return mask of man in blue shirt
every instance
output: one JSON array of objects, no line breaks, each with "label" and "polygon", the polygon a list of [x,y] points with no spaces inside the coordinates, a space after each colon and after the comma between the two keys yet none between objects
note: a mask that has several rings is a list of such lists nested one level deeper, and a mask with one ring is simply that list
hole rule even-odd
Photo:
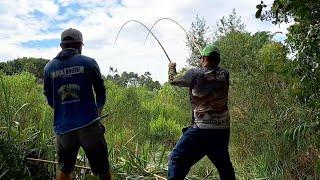
[{"label": "man in blue shirt", "polygon": [[[97,62],[93,59],[89,57],[81,55],[83,40],[81,32],[75,29],[70,28],[61,33],[61,45],[62,51],[52,60],[45,66],[44,73],[44,93],[47,99],[48,103],[54,110],[54,130],[56,134],[58,153],[58,160],[61,171],[58,176],[59,180],[70,179],[70,175],[75,165],[79,148],[82,147],[87,155],[90,165],[94,174],[98,175],[100,179],[111,179],[109,167],[107,145],[104,136],[105,129],[99,121],[100,117],[106,98],[106,91]],[[96,92],[94,97],[93,89]]]},{"label": "man in blue shirt", "polygon": [[191,69],[180,75],[176,73],[176,63],[169,63],[169,81],[171,85],[189,88],[190,99],[192,108],[192,121],[190,127],[183,130],[184,132],[182,136],[171,153],[168,171],[168,180],[183,180],[193,165],[205,156],[207,156],[213,163],[216,167],[222,180],[231,180],[235,179],[235,173],[230,159],[228,150],[230,127],[230,117],[228,107],[229,72],[219,66],[220,58],[220,51],[213,45],[207,45],[202,52],[201,63],[202,67],[195,68]]}]

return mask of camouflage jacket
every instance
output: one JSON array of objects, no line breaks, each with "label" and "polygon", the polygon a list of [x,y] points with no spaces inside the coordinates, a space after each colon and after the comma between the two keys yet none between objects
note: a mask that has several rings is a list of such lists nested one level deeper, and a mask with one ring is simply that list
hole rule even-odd
[{"label": "camouflage jacket", "polygon": [[230,116],[228,110],[228,104],[229,75],[228,71],[220,67],[212,68],[203,67],[199,68],[194,68],[187,71],[181,74],[177,74],[175,67],[169,67],[169,80],[170,84],[182,87],[189,87],[189,91],[191,104],[193,112],[192,125],[195,125],[200,128],[207,129],[226,129],[230,127]]}]

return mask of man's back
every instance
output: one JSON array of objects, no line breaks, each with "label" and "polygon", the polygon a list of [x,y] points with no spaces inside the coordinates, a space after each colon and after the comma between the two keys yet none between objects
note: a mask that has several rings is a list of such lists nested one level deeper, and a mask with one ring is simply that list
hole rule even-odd
[{"label": "man's back", "polygon": [[193,109],[196,108],[200,111],[213,111],[219,113],[224,112],[228,110],[227,104],[228,100],[229,75],[228,71],[220,67],[215,68],[197,68],[193,69],[194,74],[192,82],[190,88],[190,96]]},{"label": "man's back", "polygon": [[190,98],[193,114],[192,123],[202,128],[207,129],[228,129],[230,124],[230,119],[228,111],[228,100],[229,78],[229,72],[221,67],[200,67],[196,68],[193,68],[185,72],[184,74],[175,76],[176,73],[174,69],[168,72],[173,78],[169,81],[173,85],[189,87],[190,91]]},{"label": "man's back", "polygon": [[[81,55],[83,43],[83,37],[81,31],[70,28],[65,30],[61,34],[61,41],[60,46],[62,50],[56,57],[47,64],[44,70],[44,93],[50,106],[54,109],[54,127],[56,135],[56,143],[59,168],[60,170],[56,179],[60,180],[71,179],[70,175],[72,172],[76,163],[78,152],[81,146],[89,161],[92,172],[101,179],[111,180],[110,165],[109,165],[107,144],[104,136],[105,130],[103,125],[98,121],[106,99],[104,82],[102,78],[98,65],[94,59]],[[94,99],[93,89],[94,89],[96,97]]]},{"label": "man's back", "polygon": [[220,67],[212,68],[203,68],[199,68],[193,69],[194,73],[193,79],[190,88],[190,95],[191,103],[193,111],[193,120],[196,126],[203,128],[214,129],[228,129],[230,125],[229,119],[228,106],[228,99],[229,79],[229,75],[228,71]]},{"label": "man's back", "polygon": [[[51,61],[46,65],[44,75],[44,92],[51,107],[53,107],[55,116],[54,119],[55,132],[58,134],[62,134],[85,126],[98,119],[98,113],[97,109],[101,108],[105,102],[105,89],[98,65],[94,59],[79,54],[79,53],[76,49],[68,48],[63,50]],[[97,101],[95,101],[92,89],[93,86],[97,97]]]}]

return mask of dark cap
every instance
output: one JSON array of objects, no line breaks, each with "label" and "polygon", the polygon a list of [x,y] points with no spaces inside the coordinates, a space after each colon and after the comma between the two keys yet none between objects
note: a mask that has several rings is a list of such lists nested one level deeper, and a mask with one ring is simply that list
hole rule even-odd
[{"label": "dark cap", "polygon": [[82,34],[79,30],[70,28],[65,30],[64,30],[61,35],[61,43],[70,43],[79,42],[83,44],[83,38]]}]

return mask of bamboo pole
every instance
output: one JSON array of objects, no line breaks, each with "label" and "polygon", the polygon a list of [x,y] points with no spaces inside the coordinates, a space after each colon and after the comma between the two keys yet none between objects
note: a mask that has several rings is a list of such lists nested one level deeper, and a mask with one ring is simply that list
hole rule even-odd
[{"label": "bamboo pole", "polygon": [[158,178],[163,180],[167,180],[167,179],[163,177],[156,174],[153,174],[153,176],[157,178],[158,180]]},{"label": "bamboo pole", "polygon": [[[58,162],[54,161],[47,160],[43,159],[29,158],[26,159],[30,161],[40,162],[52,164],[58,164]],[[76,165],[74,166],[77,168],[89,170],[91,170],[91,168],[89,167]]]},{"label": "bamboo pole", "polygon": [[190,41],[191,41],[195,47],[196,47],[200,54],[201,54],[202,49],[197,43],[194,37],[189,33],[187,31],[183,26],[173,19],[169,18],[161,18],[159,19],[154,23],[150,29],[150,30],[147,35],[145,39],[144,43],[146,42],[149,36],[150,32],[152,32],[153,29],[157,23],[164,20],[168,20],[174,23],[180,27],[180,29],[182,29],[185,33],[190,43]]},{"label": "bamboo pole", "polygon": [[[42,159],[30,158],[26,158],[27,160],[32,161],[45,163],[52,164],[58,164],[58,162],[49,160]],[[90,167],[75,165],[75,168],[90,170],[92,169]],[[157,178],[158,180],[158,178],[162,180],[167,180],[167,179],[163,177],[156,174],[153,174],[153,176]]]},{"label": "bamboo pole", "polygon": [[160,46],[165,54],[169,62],[171,62],[171,60],[168,55],[166,51],[158,39],[150,29],[143,23],[139,21],[135,20],[130,20],[128,21],[123,24],[118,32],[114,43],[116,43],[117,40],[121,31],[122,31],[123,27],[130,22],[135,22],[141,25],[153,36]]}]

